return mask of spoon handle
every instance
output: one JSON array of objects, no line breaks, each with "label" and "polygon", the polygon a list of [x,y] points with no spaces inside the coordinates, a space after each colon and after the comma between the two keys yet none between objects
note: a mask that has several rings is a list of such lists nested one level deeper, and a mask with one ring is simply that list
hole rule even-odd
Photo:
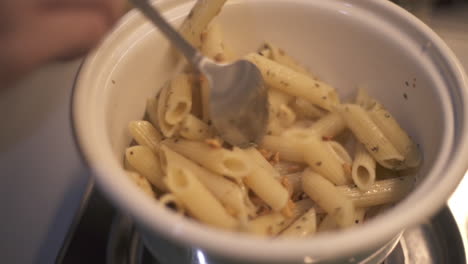
[{"label": "spoon handle", "polygon": [[158,27],[163,34],[170,40],[172,44],[176,46],[181,53],[185,56],[187,60],[191,62],[194,66],[198,67],[200,62],[204,57],[171,26],[161,15],[156,8],[151,5],[149,0],[130,0],[154,25]]}]

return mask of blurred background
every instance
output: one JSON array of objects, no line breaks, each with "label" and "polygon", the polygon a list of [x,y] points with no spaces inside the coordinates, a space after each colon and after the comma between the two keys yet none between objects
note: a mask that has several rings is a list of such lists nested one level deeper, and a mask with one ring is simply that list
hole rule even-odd
[{"label": "blurred background", "polygon": [[[106,256],[109,245],[109,231],[116,212],[94,188],[89,172],[76,147],[73,136],[70,117],[70,103],[74,80],[82,60],[78,59],[74,61],[47,65],[23,79],[12,89],[0,89],[0,118],[2,125],[0,140],[0,170],[2,174],[2,181],[0,185],[0,209],[1,213],[0,228],[0,259],[2,263],[106,263]],[[435,30],[452,49],[466,69],[468,69],[468,0],[394,0],[392,1],[413,13]],[[466,178],[449,203],[466,247],[466,231],[468,206],[463,202],[468,200],[468,184]],[[108,263],[117,263],[111,261],[107,258]]]}]

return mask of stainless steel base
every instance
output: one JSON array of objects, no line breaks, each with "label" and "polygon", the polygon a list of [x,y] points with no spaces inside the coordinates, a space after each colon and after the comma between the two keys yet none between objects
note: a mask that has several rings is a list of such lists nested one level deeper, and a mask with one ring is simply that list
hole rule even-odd
[{"label": "stainless steel base", "polygon": [[[406,230],[399,243],[391,254],[382,264],[466,264],[466,258],[462,239],[453,216],[447,207],[441,211],[429,222],[414,228]],[[158,260],[152,257],[145,248],[133,226],[132,222],[128,217],[122,216],[117,216],[114,220],[112,227],[107,250],[107,264],[161,264]],[[193,262],[189,264],[198,264],[198,262]]]}]

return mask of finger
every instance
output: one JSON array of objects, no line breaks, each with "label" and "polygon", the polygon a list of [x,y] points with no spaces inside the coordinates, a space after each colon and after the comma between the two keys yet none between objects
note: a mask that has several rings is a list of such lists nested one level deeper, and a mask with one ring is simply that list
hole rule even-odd
[{"label": "finger", "polygon": [[85,52],[94,47],[109,28],[107,21],[99,12],[87,9],[75,9],[56,12],[50,12],[39,15],[36,19],[31,19],[29,23],[23,25],[7,37],[0,41],[5,49],[3,52],[2,64],[7,65],[9,72],[13,75],[18,75],[29,71],[41,64],[57,58],[71,56]]}]

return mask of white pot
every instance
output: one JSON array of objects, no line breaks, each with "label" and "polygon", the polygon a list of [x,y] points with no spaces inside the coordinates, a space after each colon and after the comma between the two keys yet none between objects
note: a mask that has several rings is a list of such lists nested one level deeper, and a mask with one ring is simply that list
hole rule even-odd
[{"label": "white pot", "polygon": [[[423,153],[424,161],[418,173],[420,180],[416,189],[394,208],[362,226],[334,233],[320,234],[307,240],[268,240],[243,234],[235,234],[211,228],[173,214],[143,194],[127,177],[122,168],[123,154],[131,139],[127,131],[127,122],[143,118],[146,99],[156,94],[161,86],[170,76],[173,69],[168,63],[169,44],[153,26],[134,11],[130,12],[95,52],[88,57],[77,79],[73,101],[74,124],[79,144],[96,177],[98,185],[114,204],[131,215],[141,228],[147,246],[155,253],[160,254],[165,248],[177,249],[160,240],[169,241],[183,251],[185,246],[203,249],[207,253],[227,262],[266,263],[355,263],[386,245],[373,261],[381,260],[393,246],[402,230],[426,220],[442,207],[462,177],[467,167],[467,122],[468,118],[466,81],[459,63],[443,41],[424,24],[402,9],[387,1],[342,0],[231,0],[222,11],[219,21],[224,28],[226,40],[240,54],[255,50],[264,40],[272,41],[309,67],[312,72],[338,89],[342,99],[354,93],[357,85],[366,86],[369,92],[384,103],[419,145]],[[157,1],[159,8],[171,22],[180,23],[193,4],[192,0]]]}]

